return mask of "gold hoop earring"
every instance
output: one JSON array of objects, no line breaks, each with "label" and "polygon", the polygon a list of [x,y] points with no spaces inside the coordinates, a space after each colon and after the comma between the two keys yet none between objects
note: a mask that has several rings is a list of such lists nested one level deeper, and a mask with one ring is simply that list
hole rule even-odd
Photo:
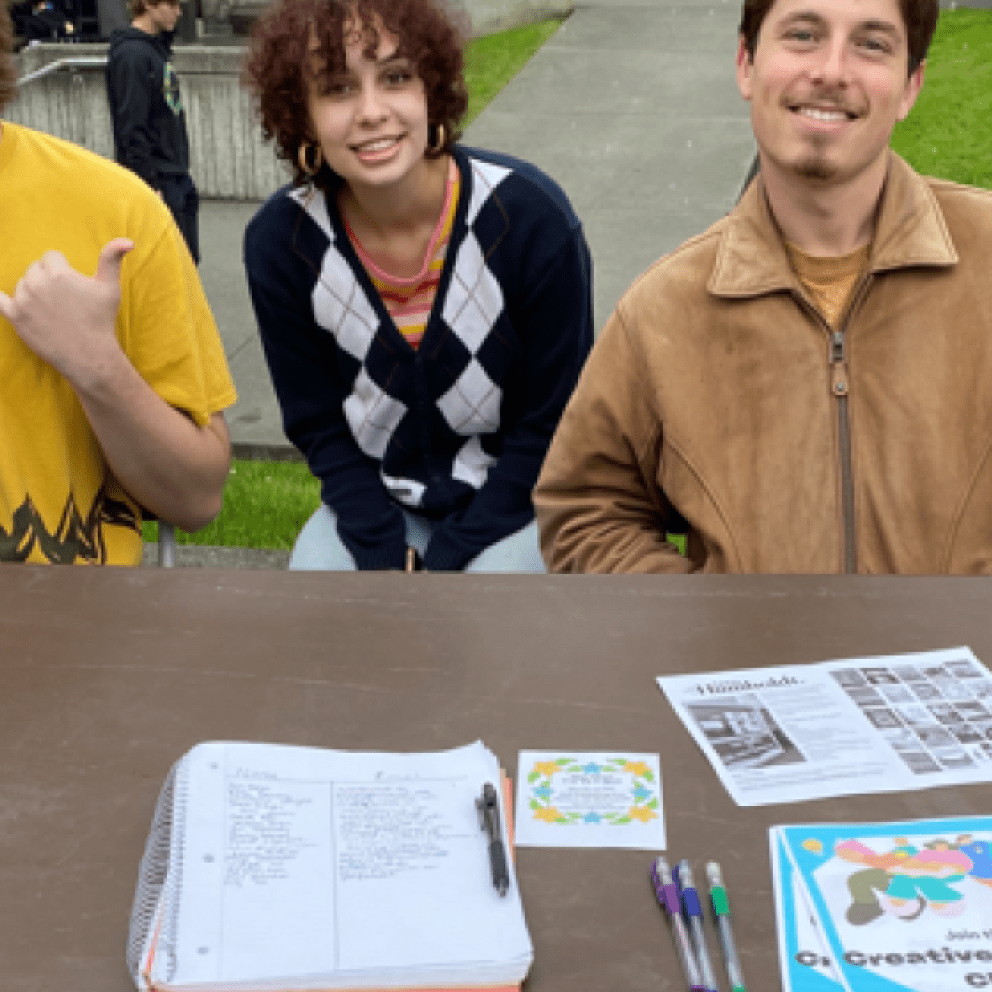
[{"label": "gold hoop earring", "polygon": [[[298,163],[301,170],[307,177],[313,178],[321,168],[323,161],[322,150],[320,146],[311,144],[307,142],[302,142],[298,151]],[[313,152],[313,164],[309,161],[311,149]]]},{"label": "gold hoop earring", "polygon": [[446,138],[446,131],[444,123],[439,123],[436,127],[436,143],[428,145],[427,152],[435,155],[440,153],[444,147]]}]

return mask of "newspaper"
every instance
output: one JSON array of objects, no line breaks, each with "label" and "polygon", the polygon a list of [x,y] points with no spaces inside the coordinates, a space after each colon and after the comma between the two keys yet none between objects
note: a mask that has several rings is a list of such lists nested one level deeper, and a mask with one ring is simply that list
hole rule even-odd
[{"label": "newspaper", "polygon": [[965,647],[931,652],[840,660],[811,664],[657,678],[658,683],[738,806],[751,806],[802,801],[861,793],[911,790],[992,780],[992,673]]}]

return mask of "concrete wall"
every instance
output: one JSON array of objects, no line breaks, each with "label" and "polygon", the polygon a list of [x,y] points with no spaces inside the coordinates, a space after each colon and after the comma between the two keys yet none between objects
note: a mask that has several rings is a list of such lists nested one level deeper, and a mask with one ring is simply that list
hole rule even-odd
[{"label": "concrete wall", "polygon": [[454,9],[463,8],[471,22],[473,36],[477,37],[494,33],[516,26],[557,17],[564,17],[573,10],[576,4],[567,0],[463,0],[459,3],[454,0],[450,3]]},{"label": "concrete wall", "polygon": [[[444,0],[448,8],[458,17],[466,17],[470,23],[472,36],[477,37],[487,35],[516,26],[550,18],[564,16],[571,12],[575,6],[574,0]],[[230,16],[239,32],[256,17],[267,4],[267,0],[235,0],[230,5]]]},{"label": "concrete wall", "polygon": [[[239,86],[242,49],[190,45],[175,48],[173,61],[180,79],[191,144],[191,171],[202,196],[227,199],[263,199],[288,180],[289,173],[276,159],[269,145],[263,145],[249,96]],[[6,119],[65,138],[112,159],[113,141],[102,66],[55,72],[23,86],[16,100],[3,112]],[[106,44],[44,45],[25,49],[18,57],[20,77],[56,60],[68,57],[106,56]]]},{"label": "concrete wall", "polygon": [[[191,145],[191,173],[203,197],[241,200],[263,199],[289,179],[289,170],[276,159],[271,146],[263,144],[249,96],[240,88],[239,77],[244,50],[237,46],[176,45],[173,62],[179,76]],[[56,71],[23,86],[16,100],[5,109],[4,118],[70,140],[108,158],[113,158],[113,141],[102,66],[90,66]],[[571,0],[461,0],[460,7],[471,18],[473,34],[480,35],[554,16],[565,16],[574,6]],[[44,44],[25,49],[16,57],[19,78],[60,59],[106,57],[107,44],[89,43],[73,45]],[[459,0],[453,0],[453,9],[459,10]]]}]

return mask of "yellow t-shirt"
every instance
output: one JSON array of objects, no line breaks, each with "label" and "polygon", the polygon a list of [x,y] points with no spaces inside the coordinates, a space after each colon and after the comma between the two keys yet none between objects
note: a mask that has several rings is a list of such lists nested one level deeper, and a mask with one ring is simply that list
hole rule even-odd
[{"label": "yellow t-shirt", "polygon": [[[102,247],[115,237],[129,237],[136,245],[123,261],[117,335],[124,352],[143,378],[171,405],[188,413],[200,426],[237,398],[217,331],[191,257],[163,202],[135,175],[76,145],[3,121],[0,148],[0,288],[10,296],[28,267],[48,250],[59,250],[76,270],[92,277]],[[140,508],[113,477],[77,397],[66,380],[22,343],[11,324],[0,316],[0,560],[138,564],[142,550]]]}]

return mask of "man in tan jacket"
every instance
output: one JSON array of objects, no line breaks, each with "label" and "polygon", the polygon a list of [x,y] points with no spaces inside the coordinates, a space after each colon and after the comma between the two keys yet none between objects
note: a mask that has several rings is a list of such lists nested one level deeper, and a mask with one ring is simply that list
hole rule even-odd
[{"label": "man in tan jacket", "polygon": [[[534,497],[546,561],[559,572],[751,572],[974,573],[992,571],[992,295],[988,290],[992,252],[992,193],[919,176],[887,146],[892,128],[908,114],[921,88],[926,52],[938,15],[937,0],[745,0],[737,59],[738,86],[749,103],[761,170],[732,214],[651,267],[624,296],[595,347],[549,451]],[[667,539],[673,531],[687,534],[685,557]]]}]

